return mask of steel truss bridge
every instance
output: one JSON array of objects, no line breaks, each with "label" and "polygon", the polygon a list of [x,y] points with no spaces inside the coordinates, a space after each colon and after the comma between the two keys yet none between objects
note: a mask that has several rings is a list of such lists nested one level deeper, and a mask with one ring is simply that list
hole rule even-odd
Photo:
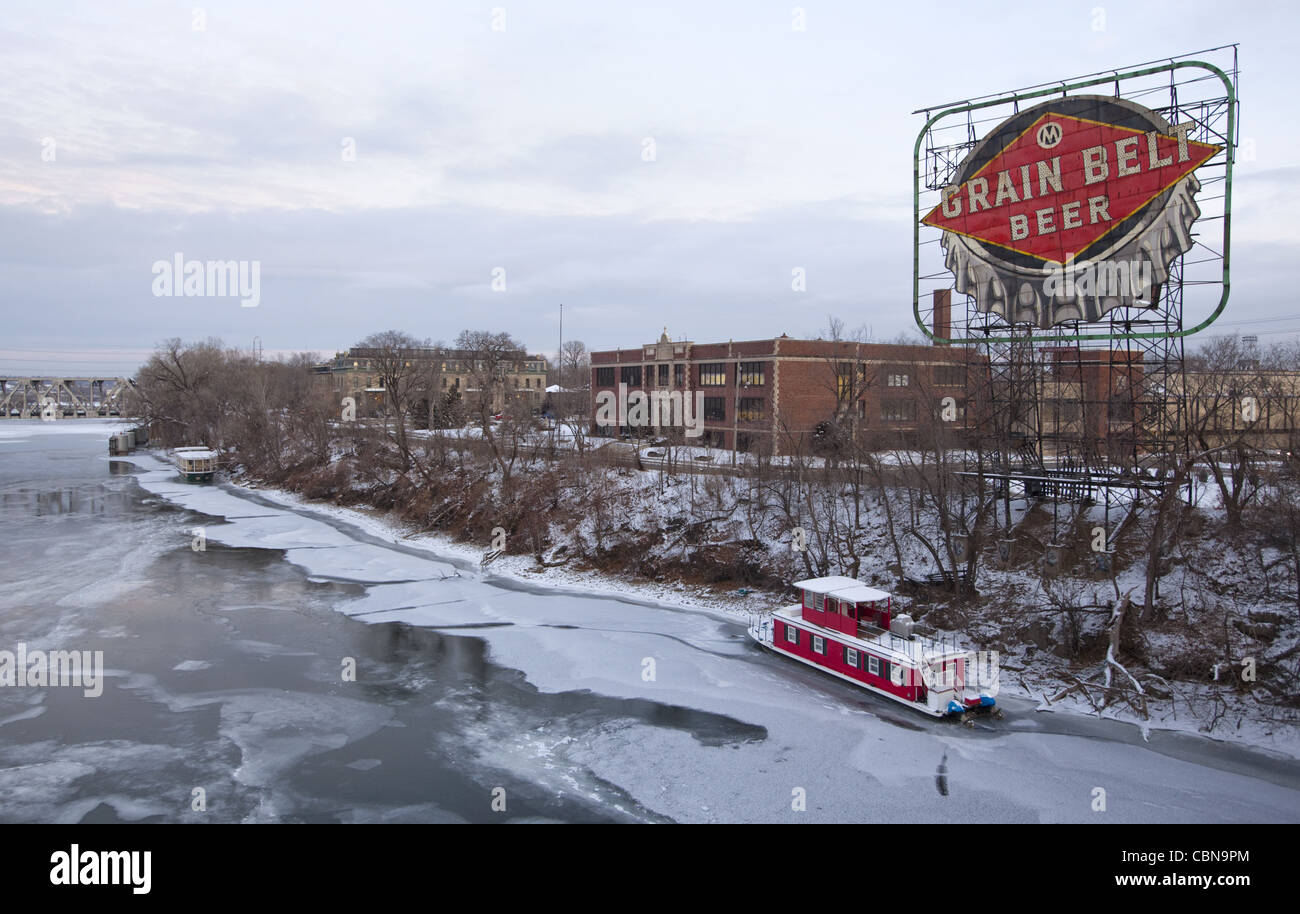
[{"label": "steel truss bridge", "polygon": [[135,385],[131,379],[116,377],[0,377],[0,419],[41,419],[113,417],[124,416],[126,408],[125,395]]}]

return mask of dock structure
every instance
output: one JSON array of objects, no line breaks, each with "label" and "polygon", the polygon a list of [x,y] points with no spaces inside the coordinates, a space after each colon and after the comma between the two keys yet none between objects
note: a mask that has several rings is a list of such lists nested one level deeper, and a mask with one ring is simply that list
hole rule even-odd
[{"label": "dock structure", "polygon": [[0,419],[47,419],[116,417],[125,415],[125,395],[133,386],[133,381],[129,378],[92,376],[78,377],[59,376],[55,377],[8,376],[0,378]]}]

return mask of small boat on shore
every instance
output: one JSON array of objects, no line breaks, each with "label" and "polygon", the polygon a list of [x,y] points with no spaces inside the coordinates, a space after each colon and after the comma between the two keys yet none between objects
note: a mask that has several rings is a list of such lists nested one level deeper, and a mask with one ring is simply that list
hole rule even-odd
[{"label": "small boat on shore", "polygon": [[933,717],[956,716],[971,726],[975,715],[987,713],[1002,717],[992,695],[996,693],[996,660],[976,663],[975,653],[914,633],[911,617],[893,612],[891,595],[844,576],[828,576],[793,583],[802,593],[801,603],[757,616],[748,628],[750,637],[764,647]]},{"label": "small boat on shore", "polygon": [[173,450],[173,461],[181,475],[186,481],[199,482],[211,481],[218,467],[219,455],[217,451],[206,447],[184,447]]}]

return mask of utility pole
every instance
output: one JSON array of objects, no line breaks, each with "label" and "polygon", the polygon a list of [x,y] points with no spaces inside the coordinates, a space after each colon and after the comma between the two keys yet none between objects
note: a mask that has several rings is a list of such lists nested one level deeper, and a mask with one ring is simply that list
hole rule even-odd
[{"label": "utility pole", "polygon": [[559,305],[559,347],[557,351],[557,361],[556,384],[559,388],[552,402],[552,414],[550,418],[551,446],[551,452],[554,457],[558,443],[559,414],[563,404],[567,402],[565,398],[563,355],[563,303]]}]

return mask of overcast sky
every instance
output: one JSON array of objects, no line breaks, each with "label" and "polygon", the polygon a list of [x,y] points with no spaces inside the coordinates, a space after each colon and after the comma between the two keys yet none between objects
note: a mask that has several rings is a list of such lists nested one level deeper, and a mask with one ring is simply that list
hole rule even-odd
[{"label": "overcast sky", "polygon": [[[0,23],[0,371],[131,371],[160,339],[216,337],[245,348],[258,336],[266,352],[343,349],[372,331],[394,328],[448,342],[463,328],[509,330],[535,351],[555,351],[561,302],[565,335],[596,349],[634,346],[668,333],[702,342],[817,333],[830,313],[886,339],[911,326],[911,147],[922,120],[912,109],[1239,41],[1241,45],[1242,134],[1254,157],[1239,163],[1234,196],[1232,301],[1218,331],[1257,333],[1270,342],[1300,329],[1290,268],[1300,260],[1295,37],[1300,16],[1294,3],[1078,3],[654,2],[567,2],[61,3],[6,3]],[[179,253],[196,260],[257,260],[261,270],[260,303],[244,309],[237,298],[155,297],[153,264]],[[807,292],[790,289],[794,267],[806,270]]]}]

